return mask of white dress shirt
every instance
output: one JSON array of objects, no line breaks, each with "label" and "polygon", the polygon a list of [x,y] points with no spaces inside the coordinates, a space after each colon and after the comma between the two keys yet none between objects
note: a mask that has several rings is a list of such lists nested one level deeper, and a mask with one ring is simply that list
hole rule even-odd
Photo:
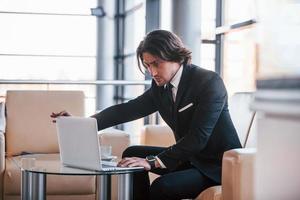
[{"label": "white dress shirt", "polygon": [[172,95],[174,102],[175,102],[178,89],[178,86],[182,75],[183,67],[184,66],[180,66],[180,67],[170,82],[172,85],[173,86],[172,91]]},{"label": "white dress shirt", "polygon": [[[180,80],[182,75],[183,68],[182,64],[174,76],[171,80],[170,83],[173,87],[172,88],[172,96],[175,103],[177,93]],[[166,167],[160,159],[156,156],[156,160],[157,160],[161,167],[162,168],[166,168]],[[166,87],[166,86],[167,85],[163,86]]]}]

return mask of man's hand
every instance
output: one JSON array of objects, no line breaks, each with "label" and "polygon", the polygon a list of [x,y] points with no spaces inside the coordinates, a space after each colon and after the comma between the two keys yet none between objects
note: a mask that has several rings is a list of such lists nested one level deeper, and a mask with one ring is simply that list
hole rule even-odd
[{"label": "man's hand", "polygon": [[149,171],[151,168],[150,164],[145,160],[147,159],[136,157],[126,157],[122,159],[118,164],[119,167],[138,167],[136,166],[145,167],[143,168],[147,171]]},{"label": "man's hand", "polygon": [[71,114],[66,111],[62,111],[58,113],[51,112],[53,113],[49,116],[52,118],[55,118],[51,121],[54,123],[56,123],[56,120],[54,120],[58,117],[63,116],[71,116]]}]

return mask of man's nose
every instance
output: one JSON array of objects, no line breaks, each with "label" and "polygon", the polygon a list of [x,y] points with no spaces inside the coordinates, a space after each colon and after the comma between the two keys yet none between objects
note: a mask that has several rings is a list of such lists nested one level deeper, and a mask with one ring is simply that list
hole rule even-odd
[{"label": "man's nose", "polygon": [[157,75],[157,69],[156,71],[153,67],[149,67],[149,70],[150,74],[152,77]]}]

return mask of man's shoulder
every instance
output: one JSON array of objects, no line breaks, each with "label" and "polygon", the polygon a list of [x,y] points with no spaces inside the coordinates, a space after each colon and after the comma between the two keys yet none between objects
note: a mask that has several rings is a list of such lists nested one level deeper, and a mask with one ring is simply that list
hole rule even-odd
[{"label": "man's shoulder", "polygon": [[191,65],[190,68],[191,69],[190,73],[192,77],[190,77],[191,81],[190,82],[190,87],[196,91],[201,92],[211,91],[224,93],[224,90],[226,93],[226,90],[222,78],[215,72],[199,67],[195,65]]},{"label": "man's shoulder", "polygon": [[187,66],[187,68],[191,75],[193,80],[195,80],[203,82],[203,83],[210,80],[215,78],[219,78],[219,75],[217,73],[210,70],[208,70],[193,64],[191,64]]}]

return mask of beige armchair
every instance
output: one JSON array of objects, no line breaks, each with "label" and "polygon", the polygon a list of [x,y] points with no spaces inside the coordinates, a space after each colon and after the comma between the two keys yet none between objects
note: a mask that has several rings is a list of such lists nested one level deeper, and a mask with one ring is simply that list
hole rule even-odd
[{"label": "beige armchair", "polygon": [[[50,112],[57,112],[62,110],[66,110],[77,116],[84,116],[84,94],[80,91],[8,91],[6,98],[6,129],[5,133],[0,132],[0,199],[11,200],[20,199],[20,170],[12,163],[6,157],[18,155],[25,153],[34,153],[57,154],[59,150],[57,139],[55,124],[51,123]],[[97,184],[95,176],[58,176],[52,175],[47,177],[47,199],[54,200],[77,200],[81,199],[88,200],[95,200],[97,196],[96,191]],[[99,135],[100,143],[113,145],[113,154],[120,157],[123,151],[129,144],[129,135],[121,131],[110,129],[102,131]],[[112,188],[113,193],[112,196],[116,200],[115,186]],[[112,183],[115,185],[115,179]]]},{"label": "beige armchair", "polygon": [[[252,99],[252,93],[236,93],[229,99],[229,110],[243,148],[230,150],[224,153],[222,167],[222,185],[211,187],[202,192],[196,199],[199,200],[239,200],[243,199],[244,200],[253,199],[253,168],[255,152],[256,141],[255,120],[255,113],[249,109],[249,105]],[[175,143],[172,131],[167,125],[148,125],[143,128],[141,135],[141,144],[148,145],[165,146],[169,146]],[[156,178],[152,174],[150,178]]]}]

